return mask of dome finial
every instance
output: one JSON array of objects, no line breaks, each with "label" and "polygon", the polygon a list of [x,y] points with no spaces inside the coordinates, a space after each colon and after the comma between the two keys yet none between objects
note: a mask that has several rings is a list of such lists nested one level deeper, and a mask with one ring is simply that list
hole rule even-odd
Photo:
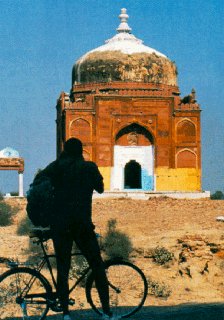
[{"label": "dome finial", "polygon": [[118,32],[121,33],[119,32],[131,33],[131,29],[132,30],[129,26],[127,22],[127,20],[129,17],[127,13],[126,14],[127,10],[126,8],[122,8],[121,11],[121,15],[120,13],[119,17],[121,21],[121,22],[118,28],[117,29]]}]

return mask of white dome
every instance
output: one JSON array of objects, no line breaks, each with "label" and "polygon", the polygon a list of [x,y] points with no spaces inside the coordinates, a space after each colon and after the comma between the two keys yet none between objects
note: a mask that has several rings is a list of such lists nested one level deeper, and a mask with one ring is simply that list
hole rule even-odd
[{"label": "white dome", "polygon": [[165,84],[176,85],[176,67],[174,63],[169,60],[166,56],[158,51],[143,44],[143,41],[137,38],[131,33],[131,29],[127,23],[128,16],[125,9],[121,9],[121,13],[118,17],[122,20],[117,30],[118,33],[113,37],[105,41],[105,44],[88,52],[78,59],[73,68],[72,79],[72,83],[82,83],[108,81],[129,81],[163,83]]},{"label": "white dome", "polygon": [[138,39],[132,34],[131,34],[123,32],[117,34],[112,38],[106,41],[105,40],[105,44],[92,50],[87,53],[76,62],[78,62],[82,60],[88,56],[88,54],[95,52],[112,51],[121,51],[121,52],[126,54],[139,53],[147,53],[151,54],[154,53],[159,56],[166,57],[165,55],[154,49],[144,45],[142,40]]},{"label": "white dome", "polygon": [[132,34],[131,33],[131,29],[128,25],[127,22],[127,18],[130,17],[126,14],[126,10],[127,9],[123,8],[120,15],[121,22],[118,28],[117,29],[118,33],[113,37],[112,38],[105,41],[105,44],[92,50],[88,52],[80,58],[78,59],[77,63],[81,63],[84,59],[88,57],[88,55],[95,52],[114,51],[121,51],[121,52],[126,54],[139,53],[147,53],[151,54],[154,53],[159,56],[165,57],[166,59],[166,56],[160,52],[154,49],[143,44],[143,41],[137,38]]},{"label": "white dome", "polygon": [[2,150],[0,150],[0,158],[19,158],[19,152],[14,149],[10,147],[7,147]]}]

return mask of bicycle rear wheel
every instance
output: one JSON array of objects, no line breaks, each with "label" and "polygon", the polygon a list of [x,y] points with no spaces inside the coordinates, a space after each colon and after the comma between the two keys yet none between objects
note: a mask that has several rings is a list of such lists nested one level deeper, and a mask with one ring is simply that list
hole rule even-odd
[{"label": "bicycle rear wheel", "polygon": [[44,320],[49,308],[47,299],[50,295],[51,291],[51,287],[47,280],[37,271],[29,268],[23,267],[16,267],[4,273],[0,277],[0,311],[1,309],[0,319],[14,319],[12,320],[21,319],[28,319],[32,316],[32,320]]},{"label": "bicycle rear wheel", "polygon": [[[138,311],[143,305],[147,296],[148,288],[147,281],[142,271],[136,266],[129,262],[127,262],[120,260],[122,261],[109,261],[106,265],[106,271],[109,285],[110,303],[111,310],[114,316],[120,318],[126,318],[132,315]],[[87,300],[95,312],[102,315],[102,310],[100,300],[95,285],[94,279],[92,273],[87,280],[86,288],[86,292]]]}]

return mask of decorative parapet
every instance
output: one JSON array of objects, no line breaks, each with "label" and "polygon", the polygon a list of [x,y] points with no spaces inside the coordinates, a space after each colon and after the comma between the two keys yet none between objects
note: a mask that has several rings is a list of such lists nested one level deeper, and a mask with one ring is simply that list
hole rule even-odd
[{"label": "decorative parapet", "polygon": [[200,110],[200,105],[196,103],[182,103],[178,105],[175,109],[175,111],[190,111],[195,110],[200,111],[201,109]]},{"label": "decorative parapet", "polygon": [[70,103],[70,97],[68,93],[62,92],[61,93],[57,101],[57,105],[56,106],[57,110],[61,110],[60,109],[62,110],[69,107]]},{"label": "decorative parapet", "polygon": [[[176,86],[172,86],[160,84],[138,83],[121,82],[117,81],[118,82],[98,83],[92,83],[79,85],[75,85],[72,90],[71,95],[71,101],[70,105],[66,107],[67,109],[71,108],[80,109],[91,109],[93,96],[99,95],[106,96],[104,95],[121,96],[128,96],[165,97],[172,97],[177,98],[179,95],[179,88]],[[178,102],[181,100],[179,98]]]},{"label": "decorative parapet", "polygon": [[193,88],[190,94],[182,98],[182,100],[180,97],[180,101],[178,105],[175,109],[175,111],[190,111],[195,110],[200,111],[200,106],[197,102],[196,97],[196,92],[194,88]]},{"label": "decorative parapet", "polygon": [[88,93],[95,93],[96,88],[97,89],[119,89],[135,89],[156,90],[161,89],[165,91],[171,91],[179,94],[179,90],[178,86],[173,85],[169,85],[157,83],[157,84],[152,83],[136,82],[135,82],[113,81],[111,82],[93,82],[82,84],[75,84],[73,87],[73,92],[71,93],[77,93],[86,91]]}]

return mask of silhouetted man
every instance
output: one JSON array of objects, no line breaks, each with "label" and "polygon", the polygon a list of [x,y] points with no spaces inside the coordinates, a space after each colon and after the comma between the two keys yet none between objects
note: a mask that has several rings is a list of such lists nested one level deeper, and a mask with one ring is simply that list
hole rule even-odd
[{"label": "silhouetted man", "polygon": [[68,305],[68,278],[71,261],[71,254],[73,242],[74,241],[87,260],[94,274],[96,286],[98,290],[101,301],[104,314],[103,319],[113,319],[109,306],[109,292],[106,275],[103,264],[91,217],[92,209],[92,195],[94,189],[101,194],[104,190],[103,179],[95,163],[89,161],[85,161],[82,155],[83,150],[81,141],[75,138],[71,138],[64,143],[64,150],[58,159],[47,166],[41,173],[50,177],[55,188],[55,211],[50,224],[52,232],[57,264],[57,288],[63,311],[63,320],[70,320]]}]

